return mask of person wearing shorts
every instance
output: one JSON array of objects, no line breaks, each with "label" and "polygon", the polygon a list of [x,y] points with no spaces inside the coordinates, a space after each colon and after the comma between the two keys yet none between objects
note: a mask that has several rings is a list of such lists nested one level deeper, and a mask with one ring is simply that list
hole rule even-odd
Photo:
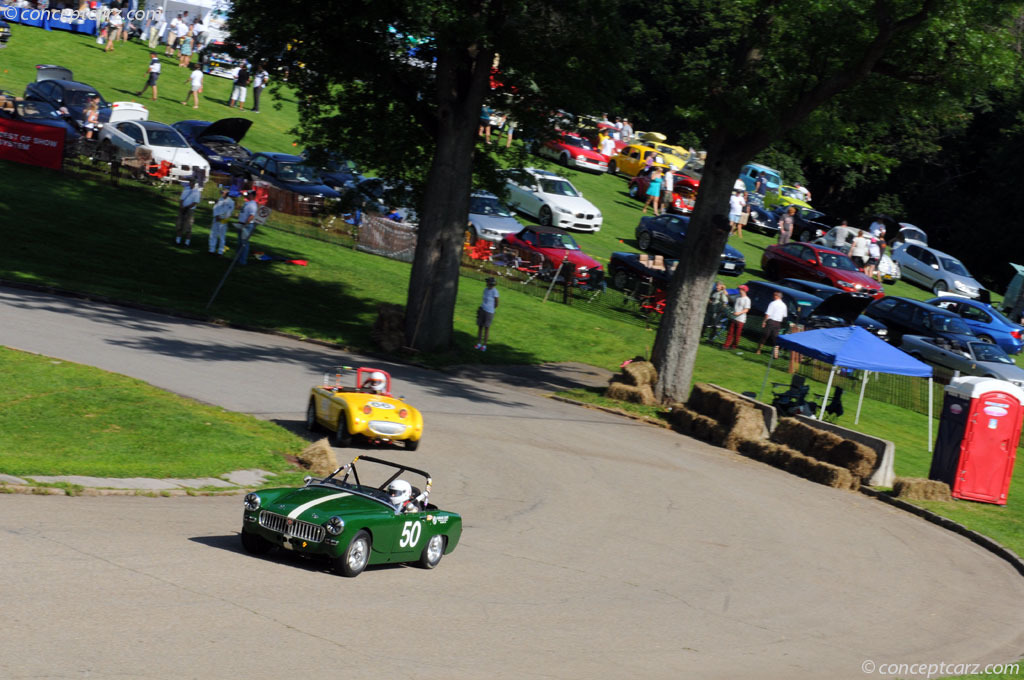
[{"label": "person wearing shorts", "polygon": [[189,94],[193,99],[193,108],[198,109],[199,94],[202,90],[202,84],[204,75],[197,64],[190,65],[191,73],[188,80],[190,83],[190,92],[186,96],[186,100],[181,103],[187,105]]},{"label": "person wearing shorts", "polygon": [[746,200],[743,192],[736,190],[732,194],[729,200],[729,209],[730,235],[735,234],[742,239],[742,225],[745,224],[745,219],[741,224],[741,220],[746,209]]},{"label": "person wearing shorts", "polygon": [[135,96],[141,96],[147,88],[152,88],[152,100],[157,101],[157,82],[161,72],[161,63],[157,54],[153,51],[150,56],[150,61],[147,70],[148,78],[144,86],[140,91],[135,93]]},{"label": "person wearing shorts", "polygon": [[489,331],[499,300],[499,293],[496,287],[496,280],[492,277],[486,278],[486,287],[483,293],[482,302],[477,311],[478,339],[477,343],[474,348],[481,351],[486,351],[489,337]]},{"label": "person wearing shorts", "polygon": [[770,344],[773,348],[773,356],[778,359],[778,352],[777,339],[783,323],[788,313],[788,310],[785,303],[782,299],[782,292],[776,291],[773,295],[773,301],[768,305],[762,325],[764,332],[758,346],[756,353],[761,355],[762,347],[766,344]]},{"label": "person wearing shorts", "polygon": [[237,103],[239,109],[243,109],[246,98],[247,87],[249,83],[250,74],[245,64],[240,67],[235,79],[231,97],[228,103],[229,109]]}]

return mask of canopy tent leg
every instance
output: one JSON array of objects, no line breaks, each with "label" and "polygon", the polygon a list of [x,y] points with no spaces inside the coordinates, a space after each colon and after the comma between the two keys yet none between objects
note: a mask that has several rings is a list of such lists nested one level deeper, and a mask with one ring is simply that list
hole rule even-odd
[{"label": "canopy tent leg", "polygon": [[766,370],[764,376],[761,389],[758,397],[758,401],[764,401],[764,395],[768,381],[773,360],[773,352],[769,352],[766,366]]},{"label": "canopy tent leg", "polygon": [[827,384],[818,419],[823,421],[825,413],[825,410],[828,403],[828,399],[836,369],[835,364],[831,368]]},{"label": "canopy tent leg", "polygon": [[929,375],[928,382],[928,451],[933,452],[933,440],[932,436],[933,424],[933,379]]},{"label": "canopy tent leg", "polygon": [[866,382],[870,371],[865,370],[863,376],[862,382],[855,419],[855,424],[859,424],[859,419],[861,412],[862,405],[866,387]]}]

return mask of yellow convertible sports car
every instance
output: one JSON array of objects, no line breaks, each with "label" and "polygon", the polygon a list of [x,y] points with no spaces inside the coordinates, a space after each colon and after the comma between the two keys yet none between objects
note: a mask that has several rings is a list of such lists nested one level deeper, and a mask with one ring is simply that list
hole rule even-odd
[{"label": "yellow convertible sports car", "polygon": [[653,147],[642,144],[630,144],[621,148],[617,154],[612,156],[608,164],[608,174],[614,174],[618,172],[631,177],[635,176],[646,167],[646,160],[649,156],[653,156],[653,166],[668,170],[669,165],[662,153]]},{"label": "yellow convertible sports car", "polygon": [[658,151],[662,154],[665,163],[671,166],[674,165],[678,169],[682,169],[691,156],[690,151],[681,147],[675,145],[667,144],[665,135],[657,132],[638,133],[639,139]]},{"label": "yellow convertible sports car", "polygon": [[783,185],[779,191],[769,191],[764,198],[764,207],[769,210],[779,205],[785,206],[794,205],[800,208],[814,209],[806,200],[803,192],[793,186]]},{"label": "yellow convertible sports car", "polygon": [[342,386],[341,372],[325,373],[323,384],[312,388],[306,416],[306,427],[310,432],[321,426],[332,432],[331,443],[338,447],[350,447],[357,436],[374,443],[402,441],[406,450],[413,451],[417,449],[422,436],[423,422],[421,413],[398,398],[391,396],[391,376],[381,369],[362,367],[357,370],[355,386]]}]

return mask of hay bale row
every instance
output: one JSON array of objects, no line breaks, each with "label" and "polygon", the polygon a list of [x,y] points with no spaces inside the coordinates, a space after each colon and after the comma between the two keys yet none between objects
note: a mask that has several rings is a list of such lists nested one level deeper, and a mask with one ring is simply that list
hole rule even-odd
[{"label": "hay bale row", "polygon": [[698,413],[681,404],[675,404],[669,419],[675,430],[681,433],[719,446],[723,438],[723,432],[717,421],[712,418]]},{"label": "hay bale row", "polygon": [[297,457],[301,465],[309,470],[312,475],[322,477],[326,476],[339,467],[336,456],[327,439],[323,438],[306,447]]},{"label": "hay bale row", "polygon": [[644,384],[639,386],[627,384],[622,382],[612,381],[604,393],[607,398],[650,406],[654,406],[657,402],[650,384]]},{"label": "hay bale row", "polygon": [[652,385],[656,384],[658,379],[657,370],[651,362],[645,361],[633,361],[623,366],[621,376],[624,383],[636,386]]},{"label": "hay bale row", "polygon": [[378,315],[371,330],[371,338],[379,348],[386,352],[395,352],[405,344],[405,312],[402,306],[389,303],[381,303],[378,307]]},{"label": "hay bale row", "polygon": [[729,393],[721,391],[707,384],[699,383],[694,385],[686,406],[691,411],[706,416],[717,423],[717,433],[710,441],[717,445],[737,451],[739,444],[744,439],[758,439],[764,436],[764,422],[760,411],[743,399]]},{"label": "hay bale row", "polygon": [[877,452],[864,445],[841,437],[831,432],[818,429],[792,418],[783,418],[771,436],[771,441],[782,444],[823,462],[848,470],[854,478],[869,477],[877,462]]},{"label": "hay bale row", "polygon": [[948,501],[952,500],[950,487],[945,482],[919,478],[905,478],[897,477],[894,482],[894,492],[897,497],[909,500],[925,500]]},{"label": "hay bale row", "polygon": [[745,439],[739,442],[737,449],[741,454],[817,483],[840,489],[857,489],[861,479],[851,474],[849,470],[809,457],[786,445],[764,440]]}]

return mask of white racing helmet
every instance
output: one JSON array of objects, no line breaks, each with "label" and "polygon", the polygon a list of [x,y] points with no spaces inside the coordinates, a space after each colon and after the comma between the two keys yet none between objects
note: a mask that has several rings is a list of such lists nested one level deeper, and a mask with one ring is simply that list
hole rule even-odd
[{"label": "white racing helmet", "polygon": [[383,393],[386,387],[386,376],[381,371],[372,371],[370,374],[364,385],[366,387],[378,393]]},{"label": "white racing helmet", "polygon": [[401,507],[406,501],[411,500],[412,488],[409,482],[401,479],[393,480],[388,486],[387,490],[390,500],[396,507]]}]

